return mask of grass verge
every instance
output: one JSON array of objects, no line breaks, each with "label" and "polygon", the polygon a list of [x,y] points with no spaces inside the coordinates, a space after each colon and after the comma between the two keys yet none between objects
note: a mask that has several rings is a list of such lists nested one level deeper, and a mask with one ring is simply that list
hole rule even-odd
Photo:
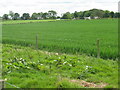
[{"label": "grass verge", "polygon": [[[91,87],[96,88],[100,88],[100,85],[104,84],[105,85],[101,88],[105,87],[106,88],[117,88],[118,86],[118,65],[117,61],[111,60],[107,59],[109,60],[100,59],[92,57],[89,57],[85,55],[74,55],[62,54],[44,51],[38,50],[36,50],[30,47],[25,47],[16,45],[4,44],[3,45],[3,55],[2,53],[3,61],[2,59],[3,65],[3,76],[4,80],[5,78],[7,79],[6,84],[6,88],[15,88],[19,87],[20,88],[87,88]],[[81,82],[81,80],[85,82],[82,84],[80,84]],[[94,85],[95,83],[96,87],[92,86],[93,83]],[[18,86],[17,87],[13,87],[16,86]],[[72,82],[75,81],[77,82]],[[90,84],[92,85],[87,85]]]}]

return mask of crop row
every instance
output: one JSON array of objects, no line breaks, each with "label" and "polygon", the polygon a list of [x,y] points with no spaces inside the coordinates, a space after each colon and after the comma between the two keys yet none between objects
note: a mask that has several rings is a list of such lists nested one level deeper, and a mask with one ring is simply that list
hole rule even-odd
[{"label": "crop row", "polygon": [[88,21],[82,20],[64,21],[51,22],[39,23],[33,23],[18,25],[20,24],[12,25],[3,25],[3,43],[9,43],[18,45],[29,46],[31,45],[35,47],[36,45],[36,35],[38,35],[38,48],[44,50],[59,52],[63,53],[80,54],[86,54],[92,56],[97,56],[97,47],[96,42],[99,38],[100,42],[100,57],[102,58],[117,59],[118,57],[118,43],[117,24],[117,19],[103,19],[99,20],[92,20]]}]

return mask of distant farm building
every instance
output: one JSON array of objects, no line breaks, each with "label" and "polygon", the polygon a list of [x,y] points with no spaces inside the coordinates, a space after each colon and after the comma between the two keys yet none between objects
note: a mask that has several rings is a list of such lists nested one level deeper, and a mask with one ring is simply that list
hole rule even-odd
[{"label": "distant farm building", "polygon": [[10,16],[8,16],[9,19],[14,19]]},{"label": "distant farm building", "polygon": [[99,17],[97,16],[93,17],[84,17],[85,20],[97,19],[99,19]]},{"label": "distant farm building", "polygon": [[61,19],[57,19],[55,20],[59,20]]},{"label": "distant farm building", "polygon": [[91,17],[84,17],[85,20],[91,20]]},{"label": "distant farm building", "polygon": [[44,19],[41,17],[37,17],[37,20]]},{"label": "distant farm building", "polygon": [[95,17],[93,18],[95,19],[99,19],[99,17],[97,16]]}]

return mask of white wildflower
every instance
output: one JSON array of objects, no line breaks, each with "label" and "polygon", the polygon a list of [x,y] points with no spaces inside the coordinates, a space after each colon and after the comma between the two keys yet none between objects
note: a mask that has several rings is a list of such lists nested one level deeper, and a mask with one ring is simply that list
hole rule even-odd
[{"label": "white wildflower", "polygon": [[55,53],[55,55],[58,55],[58,53]]},{"label": "white wildflower", "polygon": [[35,62],[31,62],[34,64],[35,64]]},{"label": "white wildflower", "polygon": [[42,65],[44,64],[39,64]]},{"label": "white wildflower", "polygon": [[67,61],[63,63],[63,65],[67,63]]},{"label": "white wildflower", "polygon": [[61,57],[57,57],[60,59],[61,59]]},{"label": "white wildflower", "polygon": [[88,67],[87,65],[85,69],[88,69],[89,65]]},{"label": "white wildflower", "polygon": [[22,60],[22,58],[19,59]]},{"label": "white wildflower", "polygon": [[9,63],[9,65],[12,65],[12,63]]},{"label": "white wildflower", "polygon": [[69,66],[72,66],[70,63]]},{"label": "white wildflower", "polygon": [[7,78],[3,79],[6,81],[7,81]]},{"label": "white wildflower", "polygon": [[23,61],[25,61],[24,58]]},{"label": "white wildflower", "polygon": [[30,69],[30,67],[26,67],[29,69]]}]

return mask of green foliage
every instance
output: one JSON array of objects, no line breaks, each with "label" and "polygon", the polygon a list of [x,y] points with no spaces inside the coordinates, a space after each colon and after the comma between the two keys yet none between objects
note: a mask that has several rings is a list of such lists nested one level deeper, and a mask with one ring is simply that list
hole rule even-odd
[{"label": "green foliage", "polygon": [[37,20],[38,16],[37,13],[33,13],[31,17],[31,19],[36,20]]},{"label": "green foliage", "polygon": [[49,19],[56,19],[57,13],[57,12],[53,10],[49,10],[51,11],[48,11],[49,17]]},{"label": "green foliage", "polygon": [[30,19],[30,17],[29,13],[23,13],[22,17],[20,17],[24,20],[26,20]]},{"label": "green foliage", "polygon": [[89,17],[90,16],[90,12],[89,11],[85,11],[84,14],[85,17]]},{"label": "green foliage", "polygon": [[78,12],[76,10],[74,13],[74,18],[79,18],[80,16]]},{"label": "green foliage", "polygon": [[8,14],[4,14],[3,17],[3,19],[8,20],[9,18],[8,19]]},{"label": "green foliage", "polygon": [[15,13],[13,17],[14,20],[19,20],[21,18],[18,16],[21,16],[17,13]]},{"label": "green foliage", "polygon": [[67,12],[63,14],[62,19],[72,19],[72,14],[69,13],[71,12]]},{"label": "green foliage", "polygon": [[[78,88],[82,87],[80,85],[75,83],[69,82],[69,80],[73,79],[77,79],[84,80],[90,82],[98,83],[98,84],[102,82],[109,84],[105,87],[109,87],[116,88],[118,87],[118,65],[117,61],[109,60],[98,59],[93,57],[89,57],[85,55],[71,55],[63,54],[59,55],[58,53],[48,52],[39,50],[35,50],[29,47],[15,46],[16,45],[3,44],[3,49],[2,53],[3,61],[2,59],[3,67],[3,78],[7,78],[7,83],[9,83],[17,86],[23,88]],[[6,87],[9,88],[13,88],[15,87],[8,85],[10,84],[6,84]]]}]

